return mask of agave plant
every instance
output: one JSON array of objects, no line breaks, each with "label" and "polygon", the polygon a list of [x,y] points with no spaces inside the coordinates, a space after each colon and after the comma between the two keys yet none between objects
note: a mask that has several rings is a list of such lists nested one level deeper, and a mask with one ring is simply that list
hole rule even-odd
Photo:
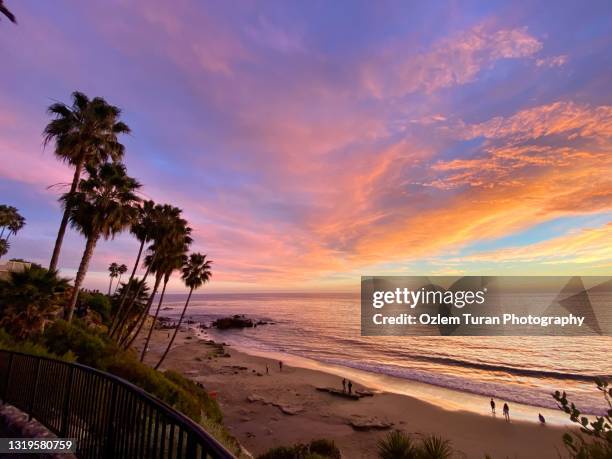
[{"label": "agave plant", "polygon": [[429,435],[422,439],[420,446],[419,459],[449,459],[453,456],[454,452],[451,446],[450,441],[434,435]]},{"label": "agave plant", "polygon": [[381,439],[378,443],[378,457],[381,459],[416,459],[420,457],[418,449],[415,446],[411,438],[405,433],[399,430],[395,430],[388,433],[385,438]]}]

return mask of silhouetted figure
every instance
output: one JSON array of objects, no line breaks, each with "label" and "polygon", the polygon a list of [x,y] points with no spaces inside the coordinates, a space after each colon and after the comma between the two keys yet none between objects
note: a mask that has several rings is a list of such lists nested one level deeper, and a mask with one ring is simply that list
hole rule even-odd
[{"label": "silhouetted figure", "polygon": [[267,363],[266,365],[266,373],[268,376],[269,372],[269,367]]},{"label": "silhouetted figure", "polygon": [[348,393],[351,394],[352,392],[352,387],[353,385],[351,381],[349,379],[348,384]]},{"label": "silhouetted figure", "polygon": [[509,422],[510,418],[509,417],[509,407],[507,403],[504,403],[503,410],[503,412],[505,420]]},{"label": "silhouetted figure", "polygon": [[540,423],[542,424],[546,424],[544,423],[546,422],[544,417],[540,412],[538,415]]},{"label": "silhouetted figure", "polygon": [[347,379],[343,378],[342,383],[343,388],[343,392],[346,392],[346,380]]},{"label": "silhouetted figure", "polygon": [[279,361],[279,369],[281,373],[283,369],[283,362],[281,361]]},{"label": "silhouetted figure", "polygon": [[494,400],[495,399],[491,398],[490,402],[492,414],[494,415],[496,414],[496,410],[495,409],[496,405]]}]

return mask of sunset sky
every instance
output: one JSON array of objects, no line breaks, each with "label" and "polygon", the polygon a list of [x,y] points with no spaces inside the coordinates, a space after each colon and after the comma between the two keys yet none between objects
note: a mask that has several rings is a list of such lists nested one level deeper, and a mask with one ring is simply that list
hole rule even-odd
[{"label": "sunset sky", "polygon": [[[0,22],[0,202],[17,206],[28,224],[13,240],[9,255],[48,264],[61,215],[57,198],[71,180],[72,170],[55,159],[51,145],[43,149],[41,133],[49,119],[45,107],[56,101],[69,102],[72,90],[103,97],[123,109],[123,118],[134,133],[124,138],[128,171],[143,183],[143,197],[179,205],[194,228],[195,248],[214,260],[214,277],[208,291],[357,290],[361,274],[608,274],[612,273],[612,20],[609,2],[388,2],[384,1],[228,2],[127,0],[77,1],[4,0],[20,23]],[[98,245],[85,285],[105,289],[109,262],[134,263],[138,244],[127,234]],[[83,237],[71,230],[60,258],[63,273],[73,277],[84,247]],[[183,291],[177,275],[170,286],[173,292]]]}]

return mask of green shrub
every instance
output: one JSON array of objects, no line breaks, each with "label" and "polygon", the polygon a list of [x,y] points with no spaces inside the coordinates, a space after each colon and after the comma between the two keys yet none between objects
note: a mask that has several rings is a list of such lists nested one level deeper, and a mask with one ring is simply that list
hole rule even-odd
[{"label": "green shrub", "polygon": [[388,433],[385,438],[380,440],[378,443],[378,455],[380,459],[415,459],[419,457],[417,451],[411,438],[405,433],[399,430],[395,430]]},{"label": "green shrub", "polygon": [[309,446],[309,451],[312,453],[317,454],[323,457],[333,459],[341,459],[341,454],[338,448],[332,440],[324,439],[319,439],[311,442]]},{"label": "green shrub", "polygon": [[286,446],[276,447],[259,456],[258,459],[341,459],[341,453],[333,441],[325,439],[321,439],[319,440],[315,440],[307,445],[299,444],[287,447]]},{"label": "green shrub", "polygon": [[419,450],[419,459],[450,459],[453,455],[453,450],[450,445],[449,441],[434,435],[430,435],[422,439]]},{"label": "green shrub", "polygon": [[76,361],[76,356],[70,351],[67,352],[61,355],[57,355],[49,351],[44,345],[29,341],[15,341],[12,336],[3,329],[0,329],[0,349],[25,353],[37,356],[58,359],[70,362]]},{"label": "green shrub", "polygon": [[70,323],[59,319],[45,330],[42,340],[44,345],[53,353],[57,355],[63,355],[71,350],[76,356],[79,363],[99,368],[102,362],[110,356],[114,355],[119,352],[117,347],[105,336],[83,326],[77,319]]},{"label": "green shrub", "polygon": [[168,370],[163,373],[165,377],[196,397],[200,403],[203,410],[206,416],[213,421],[219,423],[223,423],[223,416],[220,408],[216,400],[212,399],[204,387],[185,377],[176,371]]},{"label": "green shrub", "polygon": [[273,448],[258,457],[258,459],[302,459],[303,457],[301,451],[304,445],[297,445],[290,447],[286,447],[282,446]]},{"label": "green shrub", "polygon": [[102,319],[103,323],[108,325],[110,323],[111,309],[111,302],[109,298],[105,295],[101,293],[88,293],[84,292],[80,294],[80,300],[81,304],[85,305],[89,309],[98,313]]}]

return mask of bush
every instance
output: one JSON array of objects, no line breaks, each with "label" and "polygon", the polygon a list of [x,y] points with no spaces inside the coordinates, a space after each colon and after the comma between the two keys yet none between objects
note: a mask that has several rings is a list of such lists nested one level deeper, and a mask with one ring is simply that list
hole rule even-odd
[{"label": "bush", "polygon": [[450,459],[453,454],[453,450],[450,445],[449,441],[433,435],[425,437],[421,442],[419,458],[424,459]]},{"label": "bush", "polygon": [[99,293],[92,293],[82,292],[80,295],[80,303],[85,306],[89,309],[99,314],[101,318],[103,323],[107,325],[110,323],[111,313],[111,302],[107,296],[103,294]]},{"label": "bush", "polygon": [[310,443],[309,447],[310,453],[315,453],[323,457],[333,459],[341,459],[341,454],[338,448],[332,440],[324,439],[318,439],[320,440],[315,440]]},{"label": "bush", "polygon": [[52,358],[72,362],[76,361],[76,357],[70,350],[62,355],[57,355],[49,351],[44,345],[28,341],[15,341],[12,336],[3,329],[0,329],[0,349],[24,353],[42,357]]},{"label": "bush", "polygon": [[341,453],[333,441],[324,439],[315,440],[307,445],[302,444],[298,444],[288,447],[283,446],[274,448],[259,456],[258,459],[341,459]]},{"label": "bush", "polygon": [[120,351],[105,335],[95,333],[91,330],[84,327],[77,319],[70,323],[59,319],[46,329],[43,335],[42,342],[51,352],[57,355],[62,355],[70,351],[76,356],[79,363],[99,368],[104,360]]},{"label": "bush", "polygon": [[378,443],[378,454],[380,459],[414,459],[418,457],[416,449],[411,438],[403,432],[398,430],[393,431],[388,433],[385,438],[380,440]]},{"label": "bush", "polygon": [[163,373],[165,377],[197,398],[206,416],[213,421],[219,423],[223,423],[223,416],[218,404],[217,401],[210,397],[210,396],[204,387],[187,378],[175,371],[168,370]]},{"label": "bush", "polygon": [[612,388],[607,380],[595,378],[597,389],[603,396],[602,416],[595,416],[590,419],[581,412],[575,404],[568,400],[566,392],[557,391],[552,395],[561,410],[568,414],[571,421],[579,426],[582,434],[574,433],[564,433],[563,440],[572,458],[580,459],[607,459],[612,458]]}]

